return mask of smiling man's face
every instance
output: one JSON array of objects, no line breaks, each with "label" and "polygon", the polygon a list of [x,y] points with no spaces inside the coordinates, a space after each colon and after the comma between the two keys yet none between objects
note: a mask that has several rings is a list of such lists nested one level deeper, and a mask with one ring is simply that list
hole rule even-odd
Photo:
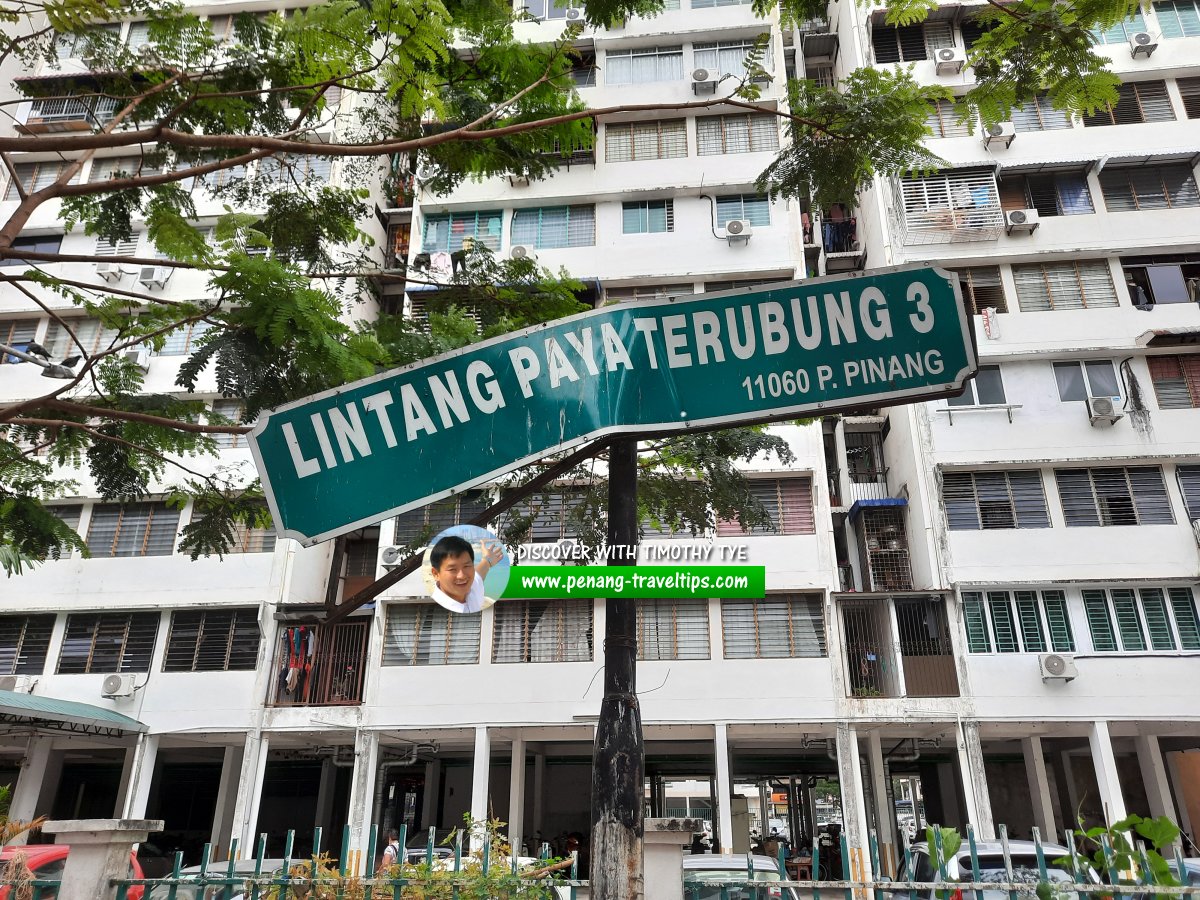
[{"label": "smiling man's face", "polygon": [[465,603],[474,581],[475,573],[475,562],[469,553],[462,553],[455,555],[450,555],[443,559],[441,567],[432,569],[433,577],[439,588],[448,596],[461,603]]}]

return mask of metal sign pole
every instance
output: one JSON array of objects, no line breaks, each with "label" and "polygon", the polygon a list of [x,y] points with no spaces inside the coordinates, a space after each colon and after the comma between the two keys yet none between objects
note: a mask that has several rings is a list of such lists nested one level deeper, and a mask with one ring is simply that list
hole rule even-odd
[{"label": "metal sign pole", "polygon": [[[644,749],[639,705],[636,694],[637,600],[631,598],[607,599],[604,647],[604,693],[595,739],[592,774],[590,887],[592,900],[638,900],[641,896],[644,788]],[[609,546],[615,553],[609,556],[608,565],[635,565],[638,528],[636,496],[637,439],[620,439],[609,447]]]}]

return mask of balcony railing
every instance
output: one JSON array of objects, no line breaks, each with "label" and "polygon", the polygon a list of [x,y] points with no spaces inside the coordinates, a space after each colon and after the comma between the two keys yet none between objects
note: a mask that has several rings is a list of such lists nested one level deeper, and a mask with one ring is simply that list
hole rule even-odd
[{"label": "balcony railing", "polygon": [[73,98],[52,98],[34,101],[25,123],[18,126],[19,130],[30,133],[88,130],[95,126],[100,126],[112,119],[120,103],[114,98],[98,98],[87,101]]},{"label": "balcony railing", "polygon": [[368,619],[325,626],[295,626],[284,629],[276,661],[276,677],[270,692],[270,703],[274,706],[337,705],[356,705],[362,703],[370,624]]},{"label": "balcony railing", "polygon": [[999,199],[998,187],[995,175],[991,170],[955,170],[922,177],[905,177],[894,181],[894,200],[902,244],[913,245],[996,240],[1004,231],[1004,215]]},{"label": "balcony railing", "polygon": [[889,496],[887,481],[887,467],[882,469],[850,470],[849,475],[849,483],[847,493],[847,500],[848,506],[859,500],[868,500],[883,499]]},{"label": "balcony railing", "polygon": [[[957,673],[942,598],[935,595],[910,595],[883,598],[843,599],[840,604],[844,628],[848,696],[858,698],[883,697],[959,697]],[[892,611],[894,607],[896,632],[893,637]]]}]

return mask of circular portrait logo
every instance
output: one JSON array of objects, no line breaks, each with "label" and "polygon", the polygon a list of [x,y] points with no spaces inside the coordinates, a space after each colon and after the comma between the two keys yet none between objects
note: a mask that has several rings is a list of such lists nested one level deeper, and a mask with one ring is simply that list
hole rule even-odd
[{"label": "circular portrait logo", "polygon": [[501,597],[510,577],[511,561],[502,543],[493,532],[478,526],[464,524],[450,527],[438,534],[424,553],[424,583],[429,596],[442,607],[456,613],[477,613],[492,605]]}]

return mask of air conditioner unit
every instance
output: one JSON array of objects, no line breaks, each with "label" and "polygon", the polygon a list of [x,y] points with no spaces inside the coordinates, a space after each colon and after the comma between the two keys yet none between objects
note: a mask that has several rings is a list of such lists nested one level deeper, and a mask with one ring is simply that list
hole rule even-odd
[{"label": "air conditioner unit", "polygon": [[401,548],[393,546],[385,548],[382,552],[382,561],[385,566],[397,564],[401,557]]},{"label": "air conditioner unit", "polygon": [[1053,680],[1072,681],[1079,675],[1073,656],[1055,653],[1039,654],[1039,666],[1043,682]]},{"label": "air conditioner unit", "polygon": [[528,259],[536,262],[537,256],[533,247],[526,245],[513,245],[510,251],[510,258],[517,260]]},{"label": "air conditioner unit", "polygon": [[1031,233],[1037,229],[1040,223],[1038,211],[1031,209],[1012,210],[1005,213],[1005,225],[1007,234],[1020,233]]},{"label": "air conditioner unit", "polygon": [[98,276],[107,282],[118,280],[125,274],[121,268],[120,264],[112,262],[98,262],[95,266],[95,271]]},{"label": "air conditioner unit", "polygon": [[0,676],[0,690],[26,694],[31,693],[36,682],[34,676],[28,675],[9,675],[5,676]]},{"label": "air conditioner unit", "polygon": [[736,241],[748,241],[753,233],[752,225],[748,220],[734,219],[728,221],[725,226],[727,240],[731,244]]},{"label": "air conditioner unit", "polygon": [[697,68],[691,73],[692,86],[693,92],[698,95],[703,94],[715,93],[718,80],[716,73],[704,68]]},{"label": "air conditioner unit", "polygon": [[1159,44],[1149,32],[1139,32],[1132,35],[1129,39],[1130,50],[1132,58],[1136,58],[1140,56],[1150,57]]},{"label": "air conditioner unit", "polygon": [[936,74],[941,75],[957,74],[961,72],[966,63],[965,53],[956,48],[949,47],[936,50],[935,55],[935,68]]},{"label": "air conditioner unit", "polygon": [[131,674],[112,674],[104,676],[101,691],[102,696],[109,699],[132,697],[136,689],[136,676]]},{"label": "air conditioner unit", "polygon": [[437,174],[437,170],[434,166],[424,165],[417,168],[415,175],[416,180],[421,183],[426,184],[432,180]]},{"label": "air conditioner unit", "polygon": [[139,269],[138,281],[148,288],[156,287],[160,288],[164,287],[171,276],[173,270],[169,267],[155,266],[144,266]]},{"label": "air conditioner unit", "polygon": [[1098,423],[1113,424],[1124,416],[1120,408],[1121,400],[1120,396],[1105,396],[1103,397],[1089,397],[1087,401],[1089,419],[1092,426]]},{"label": "air conditioner unit", "polygon": [[516,187],[528,187],[530,184],[530,180],[527,175],[511,173],[507,176],[511,186]]},{"label": "air conditioner unit", "polygon": [[566,21],[582,21],[584,17],[584,13],[582,9],[576,8],[567,8],[565,15]]},{"label": "air conditioner unit", "polygon": [[1011,144],[1015,137],[1015,125],[1011,122],[1001,122],[984,127],[984,144],[986,148],[996,145],[1002,145],[1006,148]]},{"label": "air conditioner unit", "polygon": [[135,364],[144,371],[148,371],[150,363],[150,348],[143,346],[125,348],[123,354],[123,358]]}]

